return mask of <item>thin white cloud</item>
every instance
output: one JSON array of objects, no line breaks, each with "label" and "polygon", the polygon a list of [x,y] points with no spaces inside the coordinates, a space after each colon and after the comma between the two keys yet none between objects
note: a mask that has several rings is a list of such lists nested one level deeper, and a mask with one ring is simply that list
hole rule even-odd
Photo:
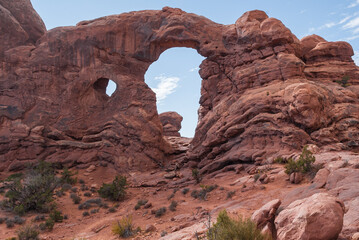
[{"label": "thin white cloud", "polygon": [[159,102],[163,100],[169,95],[173,93],[178,86],[178,82],[180,81],[180,78],[176,77],[167,77],[163,75],[160,76],[156,77],[155,76],[155,80],[159,81],[159,82],[156,88],[152,88],[152,89],[156,94],[157,101]]},{"label": "thin white cloud", "polygon": [[342,40],[347,41],[351,41],[356,39],[359,38],[359,35],[353,35],[355,36],[348,37]]},{"label": "thin white cloud", "polygon": [[339,24],[342,24],[348,21],[351,17],[352,16],[348,16],[339,21]]},{"label": "thin white cloud", "polygon": [[330,28],[336,25],[336,23],[332,22],[328,23],[323,26],[326,28]]},{"label": "thin white cloud", "polygon": [[343,27],[345,29],[349,29],[359,27],[359,16],[355,18],[346,23]]},{"label": "thin white cloud", "polygon": [[307,11],[308,10],[304,9],[300,11],[300,14],[303,14],[307,12]]},{"label": "thin white cloud", "polygon": [[356,0],[356,1],[349,5],[348,8],[352,8],[355,7],[359,5],[359,0]]},{"label": "thin white cloud", "polygon": [[200,70],[199,69],[199,67],[196,67],[189,70],[189,72],[192,72]]}]

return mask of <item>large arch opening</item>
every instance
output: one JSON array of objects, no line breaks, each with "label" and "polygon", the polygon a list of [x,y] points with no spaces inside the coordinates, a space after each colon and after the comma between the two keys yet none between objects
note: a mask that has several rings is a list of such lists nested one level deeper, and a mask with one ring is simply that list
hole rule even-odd
[{"label": "large arch opening", "polygon": [[182,126],[180,132],[181,136],[193,138],[198,120],[198,114],[200,94],[201,84],[201,78],[198,72],[199,70],[199,66],[204,59],[197,51],[191,48],[178,47],[169,49],[162,53],[157,61],[150,66],[145,75],[145,80],[148,85],[156,94],[158,114],[174,111],[178,113],[183,117]]}]

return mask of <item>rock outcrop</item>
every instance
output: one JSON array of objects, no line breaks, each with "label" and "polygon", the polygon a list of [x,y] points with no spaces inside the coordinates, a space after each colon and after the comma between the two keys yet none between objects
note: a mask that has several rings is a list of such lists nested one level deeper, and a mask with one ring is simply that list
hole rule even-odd
[{"label": "rock outcrop", "polygon": [[277,231],[277,239],[280,240],[326,240],[337,239],[343,227],[343,218],[345,210],[344,204],[340,200],[325,193],[319,193],[311,196],[311,197],[293,202],[285,209],[279,213],[275,220],[275,223]]},{"label": "rock outcrop", "polygon": [[276,234],[277,236],[276,229],[274,223],[275,217],[278,209],[282,202],[278,199],[276,199],[269,202],[263,206],[259,209],[255,211],[251,217],[251,219],[257,226],[260,229],[266,234],[273,237],[273,239],[276,239]]},{"label": "rock outcrop", "polygon": [[166,136],[170,136],[179,137],[181,136],[179,132],[179,131],[181,128],[181,123],[183,119],[183,117],[179,114],[176,112],[166,112],[159,114],[159,117],[161,122],[163,126],[163,135]]},{"label": "rock outcrop", "polygon": [[[232,25],[217,24],[204,17],[167,7],[157,11],[152,10],[126,13],[80,22],[76,26],[56,28],[45,33],[44,25],[27,0],[0,1],[0,42],[0,170],[17,170],[27,163],[41,159],[68,164],[88,164],[95,161],[105,161],[113,164],[119,171],[131,168],[147,169],[166,163],[166,154],[171,152],[170,145],[163,139],[163,130],[156,108],[155,93],[144,83],[144,75],[150,64],[157,60],[162,52],[173,47],[190,47],[206,58],[199,67],[202,81],[198,126],[185,161],[196,161],[200,169],[213,163],[217,166],[208,168],[214,171],[227,165],[245,162],[261,162],[271,157],[284,156],[300,150],[304,144],[312,143],[330,149],[358,151],[359,141],[359,103],[358,96],[359,70],[352,60],[353,51],[350,45],[344,42],[327,42],[318,36],[311,36],[300,41],[279,20],[269,17],[262,11],[247,12]],[[117,89],[111,97],[104,94],[109,78],[117,84]]]}]

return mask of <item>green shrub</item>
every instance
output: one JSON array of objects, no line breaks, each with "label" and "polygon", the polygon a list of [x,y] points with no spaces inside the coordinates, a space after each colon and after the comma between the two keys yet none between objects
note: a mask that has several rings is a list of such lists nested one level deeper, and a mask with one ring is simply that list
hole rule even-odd
[{"label": "green shrub", "polygon": [[294,172],[308,173],[311,172],[314,168],[313,163],[315,162],[315,158],[311,152],[307,149],[307,147],[306,145],[303,149],[301,154],[298,160],[296,161],[291,158],[289,158],[287,163],[285,166],[285,172],[289,175]]},{"label": "green shrub", "polygon": [[126,195],[127,184],[127,180],[126,177],[119,175],[120,176],[116,176],[116,177],[111,184],[106,184],[104,183],[100,189],[98,191],[99,195],[104,198],[114,201],[123,201]]},{"label": "green shrub", "polygon": [[5,181],[6,181],[10,182],[8,181],[21,180],[23,178],[24,174],[21,172],[17,173],[15,173],[10,175],[10,176],[5,179]]},{"label": "green shrub", "polygon": [[343,87],[345,87],[349,86],[348,82],[350,79],[351,78],[347,75],[343,76],[341,80],[339,80],[335,81]]},{"label": "green shrub", "polygon": [[127,238],[133,236],[137,233],[138,229],[135,229],[132,221],[132,217],[131,216],[127,216],[122,218],[112,226],[112,233],[117,236],[123,238]]},{"label": "green shrub", "polygon": [[89,216],[90,215],[88,211],[86,211],[84,212],[83,213],[84,218],[85,216]]},{"label": "green shrub", "polygon": [[259,179],[260,175],[259,173],[256,173],[253,178],[254,178],[255,183],[258,179]]},{"label": "green shrub", "polygon": [[54,210],[50,213],[49,217],[55,222],[62,222],[63,220],[63,216],[61,212],[57,210]]},{"label": "green shrub", "polygon": [[219,213],[217,218],[217,222],[211,227],[209,229],[207,233],[208,240],[268,240],[271,238],[264,236],[261,232],[261,230],[257,229],[256,224],[249,219],[244,219],[240,218],[237,220],[230,218],[225,210],[224,210]]},{"label": "green shrub", "polygon": [[200,173],[198,169],[196,168],[194,169],[192,169],[192,176],[196,182],[197,184],[201,182],[202,178]]},{"label": "green shrub", "polygon": [[47,218],[49,219],[46,219],[45,223],[41,223],[39,226],[40,230],[43,231],[47,230],[52,231],[54,226],[55,222],[52,218]]},{"label": "green shrub", "polygon": [[275,159],[274,158],[274,163],[283,164],[287,163],[288,162],[287,159],[280,156],[278,157]]},{"label": "green shrub", "polygon": [[41,161],[35,166],[26,172],[22,181],[20,179],[14,180],[14,182],[10,185],[8,190],[5,195],[5,200],[2,201],[2,205],[3,207],[19,214],[23,214],[30,211],[44,212],[48,212],[51,208],[50,204],[53,200],[53,196],[54,190],[58,185],[58,180],[55,175],[55,172],[51,164]]},{"label": "green shrub", "polygon": [[65,183],[73,185],[74,184],[77,182],[77,178],[74,178],[72,177],[78,173],[71,172],[71,171],[67,169],[69,168],[64,168],[64,169],[61,174],[61,178],[60,179],[62,183]]},{"label": "green shrub", "polygon": [[40,238],[38,237],[39,233],[35,227],[30,225],[27,225],[18,230],[17,234],[18,236],[18,240],[37,240]]}]

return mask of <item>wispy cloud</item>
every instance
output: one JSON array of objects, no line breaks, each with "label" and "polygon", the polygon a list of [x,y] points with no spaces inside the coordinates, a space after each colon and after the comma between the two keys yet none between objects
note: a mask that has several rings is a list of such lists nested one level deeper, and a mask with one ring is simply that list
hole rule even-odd
[{"label": "wispy cloud", "polygon": [[359,35],[356,35],[342,39],[345,41],[351,41],[356,39],[359,38]]},{"label": "wispy cloud", "polygon": [[359,26],[359,17],[357,17],[351,20],[343,26],[344,29],[353,28]]},{"label": "wispy cloud", "polygon": [[180,81],[180,78],[176,77],[167,77],[163,75],[155,77],[155,80],[159,81],[157,87],[151,89],[156,93],[156,94],[157,101],[159,102],[163,100],[169,95],[173,93],[178,86],[178,82]]},{"label": "wispy cloud", "polygon": [[199,67],[196,67],[189,70],[189,72],[192,72],[200,70],[199,69]]},{"label": "wispy cloud", "polygon": [[348,8],[352,8],[358,6],[359,4],[359,0],[357,0],[355,1],[348,6]]}]

